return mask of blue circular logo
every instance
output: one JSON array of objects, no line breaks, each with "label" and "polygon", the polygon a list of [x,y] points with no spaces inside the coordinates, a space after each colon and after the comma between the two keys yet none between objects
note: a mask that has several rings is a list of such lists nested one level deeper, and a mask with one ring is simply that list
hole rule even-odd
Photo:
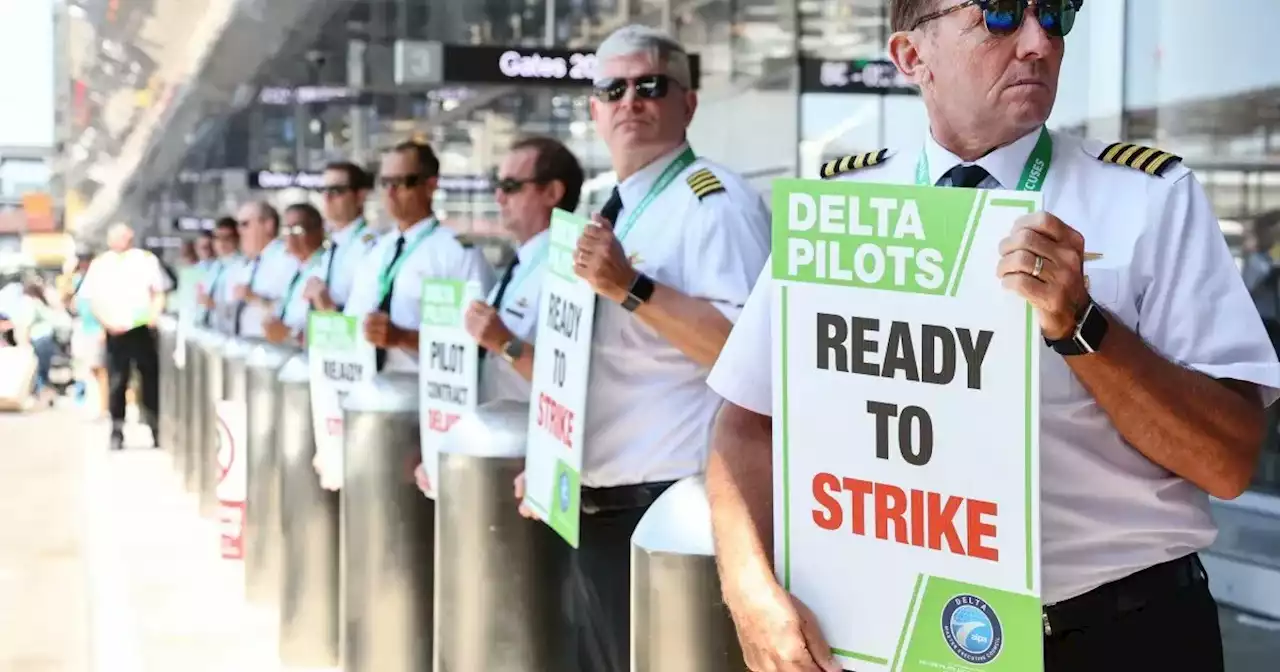
[{"label": "blue circular logo", "polygon": [[948,601],[942,612],[941,623],[945,641],[955,654],[964,661],[974,664],[986,664],[995,659],[1000,653],[1003,643],[1002,625],[994,609],[981,598],[967,594],[954,597]]},{"label": "blue circular logo", "polygon": [[558,486],[559,503],[562,512],[567,512],[570,504],[570,489],[568,475],[567,471],[561,471],[559,475]]}]

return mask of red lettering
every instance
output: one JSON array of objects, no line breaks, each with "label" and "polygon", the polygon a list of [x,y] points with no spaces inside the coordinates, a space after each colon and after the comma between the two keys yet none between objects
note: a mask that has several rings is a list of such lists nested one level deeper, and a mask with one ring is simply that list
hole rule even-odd
[{"label": "red lettering", "polygon": [[844,489],[851,493],[852,518],[853,516],[852,529],[853,533],[859,535],[865,535],[865,513],[866,509],[865,500],[873,491],[874,483],[865,480],[846,477],[843,481]]},{"label": "red lettering", "polygon": [[962,498],[956,497],[948,497],[945,505],[941,504],[941,494],[930,492],[928,496],[928,507],[929,547],[935,550],[941,549],[941,542],[945,538],[948,550],[958,554],[966,554],[955,526],[955,518],[961,505],[966,501]]},{"label": "red lettering", "polygon": [[825,512],[814,508],[812,513],[814,521],[819,527],[828,530],[836,530],[841,527],[843,514],[839,501],[828,492],[833,489],[838,493],[840,489],[840,480],[831,473],[819,473],[814,477],[812,484],[813,496]]},{"label": "red lettering", "polygon": [[436,409],[431,409],[428,414],[429,430],[438,433],[447,433],[460,419],[460,414],[453,413],[449,413]]},{"label": "red lettering", "polygon": [[983,545],[983,539],[988,537],[994,540],[996,533],[995,523],[988,523],[982,520],[982,516],[989,515],[994,518],[998,512],[998,505],[993,502],[968,499],[966,524],[967,532],[967,543],[970,556],[991,561],[998,561],[999,557],[998,549]]},{"label": "red lettering", "polygon": [[540,393],[539,400],[539,406],[538,425],[546,429],[555,438],[563,443],[567,448],[572,449],[572,438],[574,415],[573,411],[561,405],[545,393]]},{"label": "red lettering", "polygon": [[907,544],[907,538],[905,514],[906,514],[906,496],[902,489],[891,485],[877,483],[874,490],[875,498],[875,536],[880,539],[888,539],[888,526],[892,521],[894,529],[894,540],[898,543]]},{"label": "red lettering", "polygon": [[[999,560],[999,552],[994,543],[998,536],[998,507],[996,503],[915,489],[906,490],[894,485],[847,477],[840,478],[826,471],[813,475],[811,489],[815,505],[810,512],[815,525],[824,530],[835,531],[847,526],[854,535],[868,536],[868,515],[872,520],[875,538],[934,551],[940,551],[994,562]],[[848,510],[839,495],[848,492]],[[959,524],[964,527],[962,536]]]}]

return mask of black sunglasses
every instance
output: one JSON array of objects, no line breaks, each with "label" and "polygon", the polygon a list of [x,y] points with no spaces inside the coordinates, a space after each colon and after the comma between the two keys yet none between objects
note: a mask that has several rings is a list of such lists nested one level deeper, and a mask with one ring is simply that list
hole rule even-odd
[{"label": "black sunglasses", "polygon": [[411,175],[379,177],[379,185],[384,189],[390,189],[398,187],[403,188],[415,188],[427,180],[429,176],[418,174],[409,174]]},{"label": "black sunglasses", "polygon": [[505,194],[510,195],[517,193],[522,190],[526,184],[540,184],[546,182],[537,178],[519,179],[509,177],[499,179],[495,184],[495,188]]},{"label": "black sunglasses", "polygon": [[646,99],[660,99],[666,96],[671,84],[671,80],[667,75],[659,74],[655,74],[632,78],[605,78],[594,82],[594,96],[601,101],[610,103],[619,101],[625,96],[628,88],[634,88],[637,98]]},{"label": "black sunglasses", "polygon": [[1027,9],[1033,8],[1039,25],[1050,36],[1063,37],[1069,34],[1075,22],[1076,16],[1083,4],[1083,0],[966,0],[956,5],[921,17],[909,29],[914,30],[925,23],[942,17],[968,7],[975,6],[981,9],[986,29],[993,35],[1008,35],[1017,31],[1021,26]]}]

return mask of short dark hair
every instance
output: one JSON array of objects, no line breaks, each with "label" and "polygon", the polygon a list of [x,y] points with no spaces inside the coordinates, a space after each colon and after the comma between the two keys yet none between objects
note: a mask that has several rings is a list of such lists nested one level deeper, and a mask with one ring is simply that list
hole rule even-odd
[{"label": "short dark hair", "polygon": [[238,222],[234,217],[224,216],[217,219],[214,225],[213,230],[215,231],[219,229],[227,229],[233,232],[238,239],[239,234],[238,231]]},{"label": "short dark hair", "polygon": [[936,0],[892,0],[890,12],[890,29],[894,32],[903,31],[911,29],[921,17],[928,13],[934,6]]},{"label": "short dark hair", "polygon": [[571,212],[575,211],[579,204],[582,186],[585,180],[584,170],[575,155],[562,143],[552,138],[543,136],[531,136],[522,139],[513,144],[511,148],[512,152],[529,149],[536,152],[534,167],[534,179],[540,182],[561,181],[566,191],[556,207]]},{"label": "short dark hair", "polygon": [[348,186],[356,190],[366,190],[371,189],[373,185],[373,181],[368,171],[353,162],[347,161],[335,161],[329,163],[324,167],[324,171],[336,171],[345,173],[347,180]]},{"label": "short dark hair", "polygon": [[315,230],[322,230],[324,225],[323,218],[320,212],[312,205],[308,203],[296,203],[286,207],[285,213],[301,213],[303,218],[305,227]]},{"label": "short dark hair", "polygon": [[197,239],[203,239],[212,240],[214,236],[212,230],[201,230],[197,235]]},{"label": "short dark hair", "polygon": [[438,159],[432,148],[428,144],[415,141],[405,141],[394,146],[390,151],[393,153],[414,152],[418,175],[428,177],[435,177],[439,176],[440,164]]}]

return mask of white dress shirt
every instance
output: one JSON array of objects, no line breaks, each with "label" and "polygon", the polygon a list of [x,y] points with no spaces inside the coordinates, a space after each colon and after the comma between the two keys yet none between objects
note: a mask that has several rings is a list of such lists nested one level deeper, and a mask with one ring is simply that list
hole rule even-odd
[{"label": "white dress shirt", "polygon": [[[1280,381],[1280,366],[1234,263],[1205,192],[1189,169],[1179,164],[1158,177],[1096,159],[1107,145],[1053,132],[1053,157],[1043,189],[1045,208],[1084,236],[1087,251],[1102,255],[1084,264],[1092,298],[1163,357],[1212,377],[1249,381],[1262,387],[1267,404],[1274,400]],[[1041,499],[1043,600],[1049,605],[1152,566],[1208,547],[1217,534],[1205,491],[1152,462],[1127,443],[1061,356],[1047,349],[1041,358]],[[766,416],[772,412],[770,275],[765,270],[708,381],[723,399]],[[976,161],[991,174],[979,187],[1015,189],[1039,130]],[[920,145],[888,156],[883,163],[841,175],[848,180],[913,185]],[[934,184],[961,160],[929,138],[923,145]]]},{"label": "white dress shirt", "polygon": [[142,249],[132,248],[123,252],[108,251],[95,258],[88,269],[80,290],[86,297],[94,315],[105,328],[133,328],[146,323],[151,317],[152,300],[155,293],[164,293],[171,289],[171,282],[155,255]]},{"label": "white dress shirt", "polygon": [[[532,347],[536,337],[542,281],[545,276],[545,261],[549,239],[549,230],[544,230],[523,243],[517,250],[518,263],[500,304],[495,307],[502,322],[515,338]],[[488,352],[480,367],[480,404],[500,399],[529,402],[532,384],[497,352]]]},{"label": "white dress shirt", "polygon": [[[378,310],[382,297],[380,293],[380,275],[390,266],[397,242],[402,236],[405,240],[404,261],[396,271],[391,290],[390,321],[394,326],[411,331],[419,331],[421,327],[421,302],[423,281],[427,279],[449,279],[478,282],[486,295],[493,286],[495,279],[493,270],[479,248],[464,244],[451,229],[437,224],[433,217],[417,223],[404,232],[394,231],[384,234],[360,265],[352,292],[344,309],[345,314],[362,318]],[[390,348],[387,354],[385,371],[418,371],[418,355],[399,348]]]},{"label": "white dress shirt", "polygon": [[256,259],[244,259],[234,268],[228,270],[225,293],[228,299],[232,328],[234,334],[235,314],[239,311],[239,337],[260,338],[264,336],[264,319],[272,315],[275,308],[271,305],[246,304],[241,311],[234,297],[234,290],[237,286],[248,285],[252,293],[271,302],[279,301],[283,296],[298,266],[298,261],[286,252],[282,239],[276,239],[269,244]]},{"label": "white dress shirt", "polygon": [[332,232],[329,236],[329,245],[325,252],[325,257],[313,271],[312,276],[319,278],[326,284],[330,298],[340,309],[345,306],[351,294],[359,267],[363,263],[367,254],[376,244],[380,236],[378,232],[368,226],[361,217],[340,230]]},{"label": "white dress shirt", "polygon": [[[633,314],[607,299],[597,303],[586,411],[582,485],[590,487],[608,487],[679,479],[703,471],[710,426],[720,400],[706,385],[707,368],[695,362]],[[769,214],[760,196],[740,175],[703,158],[696,159],[658,195],[621,242],[634,267],[659,282],[691,297],[709,301],[729,319],[735,320],[769,254]],[[614,224],[622,226],[665,169],[687,146],[682,146],[624,180],[618,187],[624,205]],[[689,176],[705,167],[721,181],[725,190],[699,198],[687,181]]]}]

